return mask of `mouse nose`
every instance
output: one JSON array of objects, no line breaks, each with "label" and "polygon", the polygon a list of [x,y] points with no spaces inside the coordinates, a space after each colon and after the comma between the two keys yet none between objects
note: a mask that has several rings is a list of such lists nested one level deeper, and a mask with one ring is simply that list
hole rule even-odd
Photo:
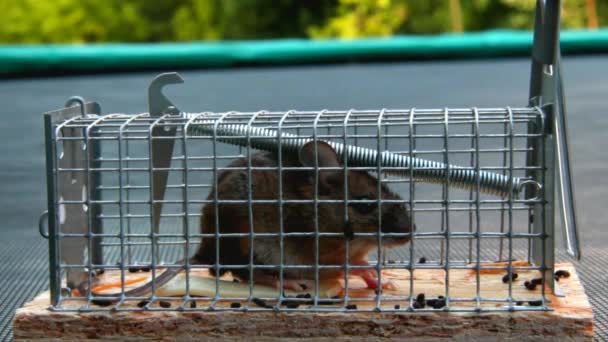
[{"label": "mouse nose", "polygon": [[416,230],[416,224],[411,224],[410,219],[407,215],[396,215],[389,213],[382,216],[382,226],[381,230],[385,233],[408,233]]}]

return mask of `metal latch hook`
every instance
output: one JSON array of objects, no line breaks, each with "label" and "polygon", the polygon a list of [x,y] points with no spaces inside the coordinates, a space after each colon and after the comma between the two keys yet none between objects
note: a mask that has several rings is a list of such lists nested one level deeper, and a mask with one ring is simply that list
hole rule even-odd
[{"label": "metal latch hook", "polygon": [[176,114],[180,112],[174,104],[163,94],[162,89],[167,85],[184,83],[183,79],[177,72],[172,72],[168,73],[164,73],[160,74],[152,80],[148,89],[149,112],[151,117],[158,117],[164,114]]},{"label": "metal latch hook", "polygon": [[[183,79],[177,72],[162,73],[153,79],[148,89],[149,103],[149,116],[159,119],[154,123],[158,126],[153,126],[150,137],[151,141],[151,151],[152,167],[151,172],[153,192],[153,209],[152,213],[153,219],[153,233],[157,235],[160,231],[160,225],[162,206],[162,201],[164,198],[171,162],[176,132],[176,127],[162,124],[161,119],[165,114],[176,115],[180,113],[179,109],[161,92],[165,85],[185,83]],[[157,248],[153,253],[157,259],[160,259],[159,249]],[[152,139],[155,137],[174,137],[171,139]]]}]

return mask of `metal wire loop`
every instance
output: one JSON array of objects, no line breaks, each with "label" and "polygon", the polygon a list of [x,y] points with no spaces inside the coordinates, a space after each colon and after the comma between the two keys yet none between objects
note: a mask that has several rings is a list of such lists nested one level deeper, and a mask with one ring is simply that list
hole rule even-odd
[{"label": "metal wire loop", "polygon": [[85,102],[84,98],[83,98],[79,96],[72,96],[66,101],[65,106],[66,107],[70,107],[74,105],[74,104],[78,104],[80,106],[81,114],[81,115],[84,119],[86,116]]},{"label": "metal wire loop", "polygon": [[535,197],[526,199],[526,200],[531,202],[540,200],[542,196],[543,187],[542,184],[534,180],[529,179],[531,180],[525,180],[520,182],[517,188],[517,192],[520,193],[524,188],[525,187],[530,184],[534,189],[536,194],[537,194]]}]

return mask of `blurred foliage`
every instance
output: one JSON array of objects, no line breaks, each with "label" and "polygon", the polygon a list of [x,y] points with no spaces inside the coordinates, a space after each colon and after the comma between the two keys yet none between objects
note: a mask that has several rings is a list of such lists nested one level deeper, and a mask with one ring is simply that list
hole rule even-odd
[{"label": "blurred foliage", "polygon": [[399,27],[405,22],[407,15],[406,5],[402,1],[390,0],[340,0],[337,9],[338,14],[334,17],[330,18],[327,22],[320,26],[313,26],[308,31],[311,37],[316,38],[338,37],[339,38],[353,38],[369,36],[388,36],[394,34]]},{"label": "blurred foliage", "polygon": [[[0,43],[71,43],[94,42],[138,42],[251,39],[298,37],[325,38],[351,38],[400,34],[432,34],[445,32],[474,31],[498,28],[519,29],[532,29],[535,0],[435,0],[431,1],[413,0],[0,0]],[[563,2],[562,26],[566,28],[591,28],[608,24],[608,0],[568,0]]]},{"label": "blurred foliage", "polygon": [[136,2],[127,2],[119,0],[106,0],[102,2],[91,0],[60,0],[48,1],[26,0],[13,1],[9,0],[0,0],[0,20],[3,24],[0,29],[0,39],[4,43],[72,42],[103,41],[139,41],[145,39],[147,32],[145,21],[140,16]]},{"label": "blurred foliage", "polygon": [[189,0],[185,1],[175,1],[180,4],[171,19],[176,41],[190,40],[245,39],[279,38],[284,37],[304,37],[309,26],[322,24],[335,9],[336,1],[330,0],[308,0],[304,1],[292,0]]}]

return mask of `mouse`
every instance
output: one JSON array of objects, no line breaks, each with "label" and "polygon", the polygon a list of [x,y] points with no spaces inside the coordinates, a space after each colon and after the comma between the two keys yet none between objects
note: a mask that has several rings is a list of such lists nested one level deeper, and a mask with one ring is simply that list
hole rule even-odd
[{"label": "mouse", "polygon": [[[396,289],[392,283],[383,281],[380,285],[376,269],[369,266],[368,254],[378,248],[377,232],[393,234],[382,238],[381,244],[384,249],[405,245],[410,239],[409,235],[414,229],[404,200],[367,171],[349,169],[345,171],[336,152],[329,143],[321,140],[311,140],[302,146],[297,154],[282,152],[282,221],[279,212],[279,173],[276,169],[279,164],[278,152],[257,151],[248,157],[238,158],[227,165],[227,169],[218,173],[216,187],[212,188],[202,209],[200,220],[201,234],[249,234],[251,230],[256,233],[279,233],[282,222],[283,236],[283,290],[303,291],[314,287],[316,274],[315,267],[316,262],[323,267],[318,270],[319,283],[331,286],[344,278],[345,264],[362,267],[348,269],[351,275],[359,276],[370,289]],[[202,237],[196,253],[190,259],[190,265],[211,265],[209,270],[212,276],[219,277],[229,272],[236,280],[280,288],[279,269],[270,265],[281,265],[281,245],[279,236],[255,236],[252,249],[250,236],[222,236],[217,244],[215,237]],[[184,268],[168,268],[153,281],[125,292],[125,296],[143,296],[154,287],[160,287],[177,275]],[[318,257],[316,251],[316,230],[321,233],[335,233],[330,236],[318,236]],[[268,267],[255,268],[250,273],[249,264],[252,256],[254,264]],[[251,186],[252,211],[244,201],[249,199],[249,186]],[[252,169],[250,182],[247,167],[250,162],[251,167],[269,169]],[[350,202],[345,209],[345,192]],[[386,201],[379,205],[378,197]],[[214,201],[216,190],[219,203]],[[320,168],[332,168],[315,170],[316,164]],[[236,200],[240,203],[222,202]],[[318,200],[315,207],[315,192]]]}]

